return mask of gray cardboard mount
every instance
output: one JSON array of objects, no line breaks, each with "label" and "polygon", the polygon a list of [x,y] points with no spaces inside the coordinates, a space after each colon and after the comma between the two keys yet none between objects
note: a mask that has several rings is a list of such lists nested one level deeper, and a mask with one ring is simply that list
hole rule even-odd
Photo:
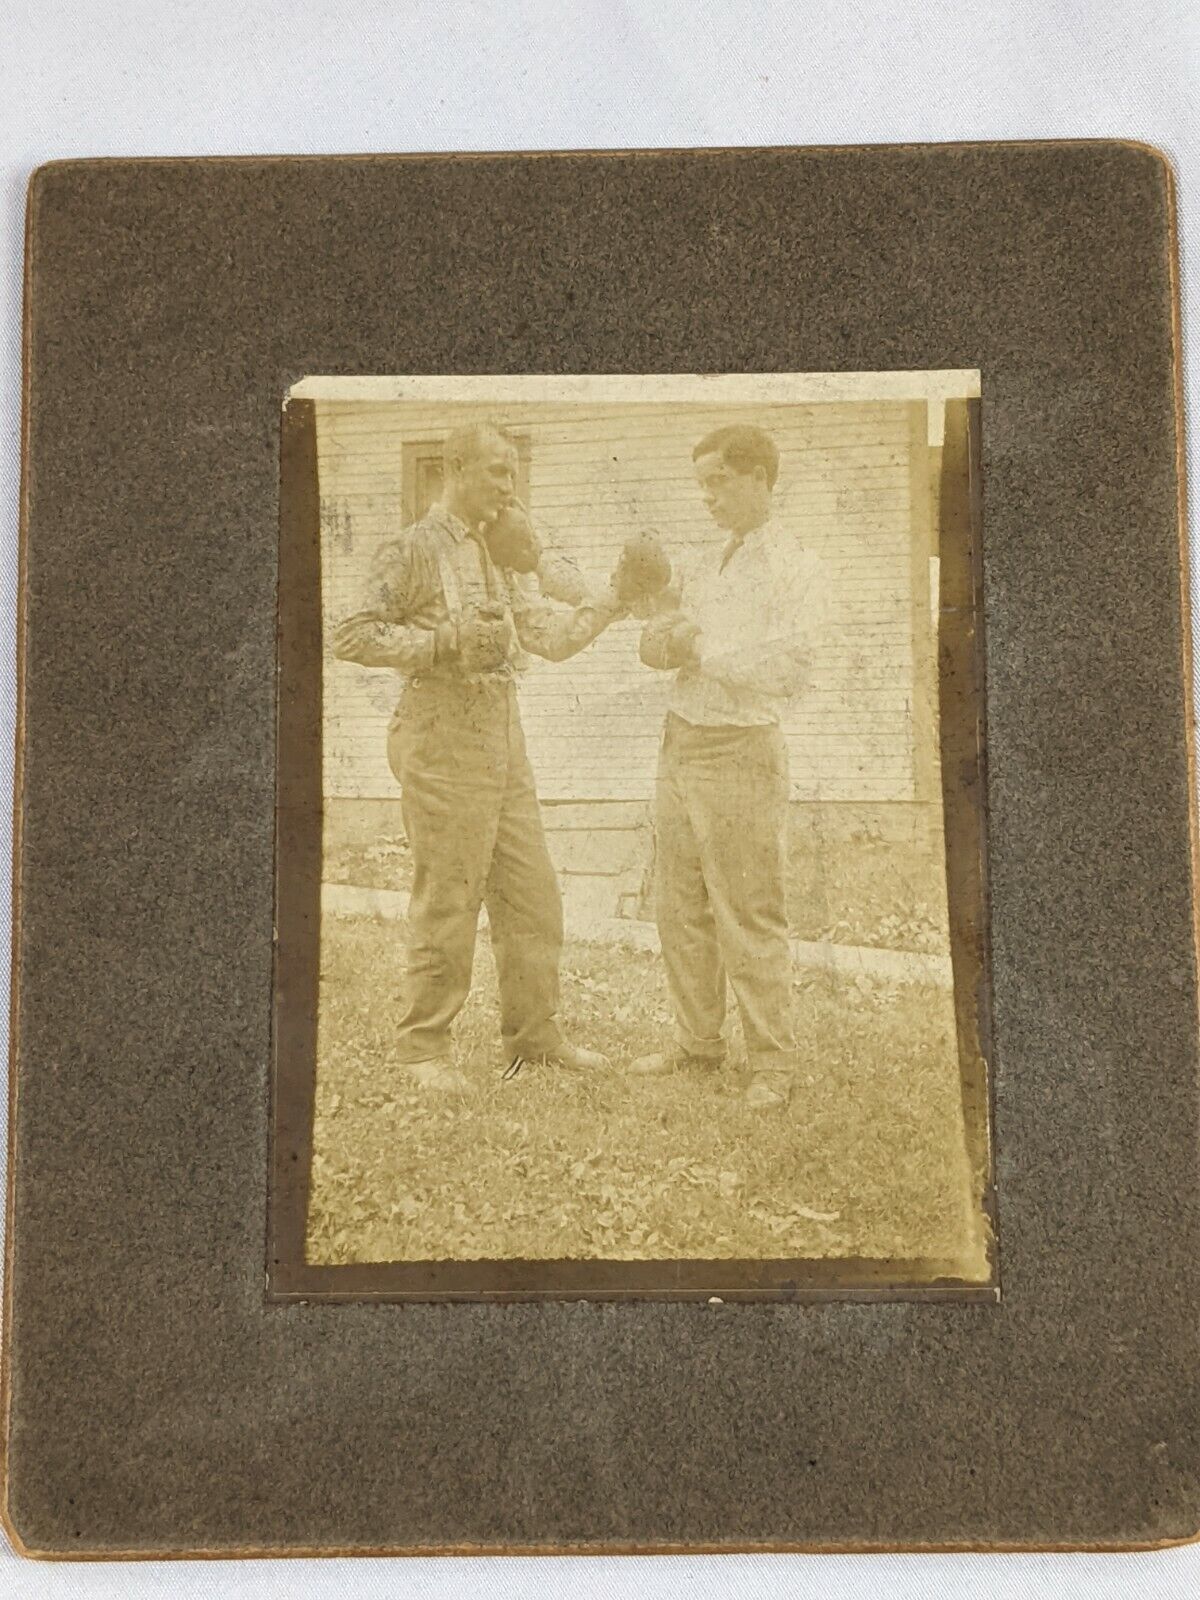
[{"label": "gray cardboard mount", "polygon": [[[64,162],[37,171],[30,194],[12,1154],[6,1332],[6,1519],[27,1552],[76,1557],[295,1550],[1157,1545],[1200,1531],[1200,1436],[1197,998],[1172,199],[1166,163],[1144,146],[1104,143],[551,155]],[[309,373],[822,371],[981,368],[992,1050],[1002,1299],[998,1305],[268,1304],[265,1281],[272,970],[276,578],[281,397]]]}]

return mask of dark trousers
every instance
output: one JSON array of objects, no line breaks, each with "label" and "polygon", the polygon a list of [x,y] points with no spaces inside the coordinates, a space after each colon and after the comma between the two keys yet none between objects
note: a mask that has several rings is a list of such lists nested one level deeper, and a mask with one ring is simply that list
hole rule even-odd
[{"label": "dark trousers", "polygon": [[480,906],[487,906],[499,983],[502,1037],[509,1057],[552,1050],[558,1043],[559,966],[563,934],[561,895],[544,837],[540,811],[512,682],[421,681],[407,687],[393,719],[389,736],[389,761],[402,790],[402,812],[415,870],[408,919],[407,997],[396,1045],[398,1059],[409,1062],[441,1056],[450,1050],[450,1028],[469,993]]},{"label": "dark trousers", "polygon": [[727,978],[737,999],[751,1066],[756,1071],[794,1071],[796,1046],[791,1007],[791,965],[785,897],[789,787],[787,746],[778,727],[699,727],[670,714],[661,743],[656,796],[657,923],[676,1020],[676,1041],[688,1053],[713,1056],[723,1054]]}]

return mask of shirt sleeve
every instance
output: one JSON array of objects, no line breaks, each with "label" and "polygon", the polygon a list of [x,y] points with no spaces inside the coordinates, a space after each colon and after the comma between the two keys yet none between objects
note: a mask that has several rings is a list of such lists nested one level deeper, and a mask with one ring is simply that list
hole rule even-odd
[{"label": "shirt sleeve", "polygon": [[607,590],[595,590],[580,604],[565,608],[557,607],[543,595],[536,575],[508,575],[512,613],[517,637],[522,648],[531,654],[550,661],[565,660],[580,652],[624,611]]},{"label": "shirt sleeve", "polygon": [[381,546],[374,558],[360,608],[337,624],[333,632],[332,646],[335,657],[369,667],[388,668],[408,673],[428,670],[434,661],[436,636],[434,628],[413,624],[408,618],[429,604],[428,564],[411,532]]}]

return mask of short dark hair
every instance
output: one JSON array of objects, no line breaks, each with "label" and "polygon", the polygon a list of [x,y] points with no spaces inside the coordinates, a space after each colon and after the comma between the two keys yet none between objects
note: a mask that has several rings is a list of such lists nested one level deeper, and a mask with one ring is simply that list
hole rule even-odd
[{"label": "short dark hair", "polygon": [[693,450],[693,461],[706,454],[718,453],[725,463],[738,473],[751,473],[757,466],[764,469],[768,487],[773,488],[777,479],[779,466],[779,450],[770,435],[763,428],[746,424],[734,424],[720,427],[711,431],[702,438]]},{"label": "short dark hair", "polygon": [[484,439],[490,437],[499,437],[505,444],[515,448],[514,442],[503,425],[494,419],[486,418],[457,427],[446,438],[443,445],[443,470],[448,471],[452,462],[465,462],[481,451]]}]

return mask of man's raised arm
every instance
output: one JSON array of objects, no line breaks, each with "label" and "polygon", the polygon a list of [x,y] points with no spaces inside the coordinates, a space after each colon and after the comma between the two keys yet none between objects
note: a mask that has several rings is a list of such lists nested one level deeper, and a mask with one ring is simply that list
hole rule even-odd
[{"label": "man's raised arm", "polygon": [[613,585],[598,587],[579,604],[569,607],[558,607],[541,593],[536,574],[512,574],[509,580],[514,623],[520,644],[529,653],[551,661],[566,660],[583,650],[612,622],[624,615],[626,610]]},{"label": "man's raised arm", "polygon": [[514,618],[520,645],[531,653],[552,661],[565,660],[579,652],[612,622],[651,602],[669,580],[671,568],[654,535],[645,533],[627,540],[608,584],[592,588],[581,578],[579,602],[566,609],[560,609],[547,600],[545,590],[562,573],[548,569],[547,553],[539,549],[535,572],[509,576]]}]

